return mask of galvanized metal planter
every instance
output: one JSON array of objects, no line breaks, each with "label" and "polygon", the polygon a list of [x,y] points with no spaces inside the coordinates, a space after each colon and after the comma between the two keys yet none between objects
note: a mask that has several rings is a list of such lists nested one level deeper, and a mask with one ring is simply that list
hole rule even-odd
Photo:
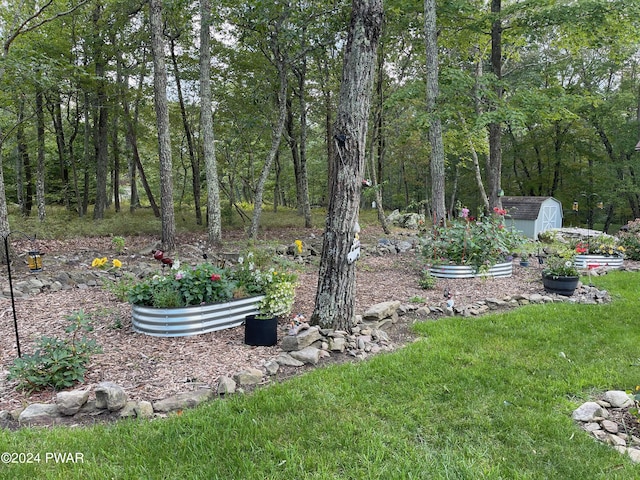
[{"label": "galvanized metal planter", "polygon": [[620,256],[610,256],[590,254],[579,254],[574,257],[574,265],[578,268],[585,269],[594,266],[600,267],[605,266],[616,269],[622,268],[624,258]]},{"label": "galvanized metal planter", "polygon": [[253,296],[228,302],[195,306],[171,308],[155,308],[136,305],[132,305],[132,322],[134,331],[152,336],[165,337],[175,337],[196,335],[234,327],[241,325],[247,315],[254,315],[258,313],[258,304],[265,296]]},{"label": "galvanized metal planter", "polygon": [[466,278],[489,277],[511,277],[513,272],[513,262],[506,262],[494,265],[484,272],[478,272],[476,268],[470,266],[450,265],[434,265],[429,270],[432,276],[439,278],[459,279]]}]

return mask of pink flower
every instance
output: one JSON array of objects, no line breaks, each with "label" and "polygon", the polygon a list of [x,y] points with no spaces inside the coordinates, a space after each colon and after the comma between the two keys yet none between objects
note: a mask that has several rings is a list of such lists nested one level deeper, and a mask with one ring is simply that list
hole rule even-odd
[{"label": "pink flower", "polygon": [[183,274],[182,272],[178,272],[177,274],[176,272],[175,279],[178,280],[179,280],[183,278]]},{"label": "pink flower", "polygon": [[459,215],[463,218],[467,218],[469,214],[469,209],[465,207],[461,209],[461,214]]},{"label": "pink flower", "polygon": [[212,274],[210,278],[211,278],[212,281],[217,281],[221,280],[221,275],[217,274],[213,273],[215,274]]}]

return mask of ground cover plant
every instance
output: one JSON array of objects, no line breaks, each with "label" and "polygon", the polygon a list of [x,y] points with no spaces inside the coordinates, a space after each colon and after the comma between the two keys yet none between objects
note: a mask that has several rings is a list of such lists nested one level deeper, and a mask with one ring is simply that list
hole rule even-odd
[{"label": "ground cover plant", "polygon": [[[161,421],[122,421],[115,424],[78,429],[58,428],[0,433],[3,451],[41,453],[41,463],[0,465],[10,478],[178,478],[309,479],[410,478],[607,479],[638,478],[638,467],[612,449],[595,441],[572,422],[570,412],[585,400],[595,398],[602,389],[633,389],[640,379],[639,333],[635,323],[640,307],[636,294],[640,281],[634,273],[616,272],[593,280],[613,293],[616,300],[610,305],[534,304],[505,313],[475,318],[450,318],[415,325],[422,338],[395,353],[377,356],[365,362],[330,366],[247,395],[233,396]],[[83,463],[44,463],[45,452],[80,452]]]}]

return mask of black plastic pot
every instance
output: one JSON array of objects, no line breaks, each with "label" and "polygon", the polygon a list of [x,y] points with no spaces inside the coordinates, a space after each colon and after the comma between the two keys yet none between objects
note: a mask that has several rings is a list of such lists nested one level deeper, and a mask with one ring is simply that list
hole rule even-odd
[{"label": "black plastic pot", "polygon": [[572,296],[578,286],[579,280],[579,276],[553,276],[542,273],[542,277],[544,289],[549,293],[553,293],[565,296]]},{"label": "black plastic pot", "polygon": [[245,316],[245,344],[253,346],[274,346],[277,342],[277,334],[278,318],[276,317],[266,319],[258,318],[254,315]]}]

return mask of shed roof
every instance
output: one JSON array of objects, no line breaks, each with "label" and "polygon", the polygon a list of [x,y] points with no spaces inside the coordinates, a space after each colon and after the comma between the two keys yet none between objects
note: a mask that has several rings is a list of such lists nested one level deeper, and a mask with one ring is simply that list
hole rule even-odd
[{"label": "shed roof", "polygon": [[541,206],[547,199],[553,199],[553,197],[547,196],[506,196],[502,198],[502,205],[508,212],[509,216],[514,219],[523,220],[537,220]]}]

